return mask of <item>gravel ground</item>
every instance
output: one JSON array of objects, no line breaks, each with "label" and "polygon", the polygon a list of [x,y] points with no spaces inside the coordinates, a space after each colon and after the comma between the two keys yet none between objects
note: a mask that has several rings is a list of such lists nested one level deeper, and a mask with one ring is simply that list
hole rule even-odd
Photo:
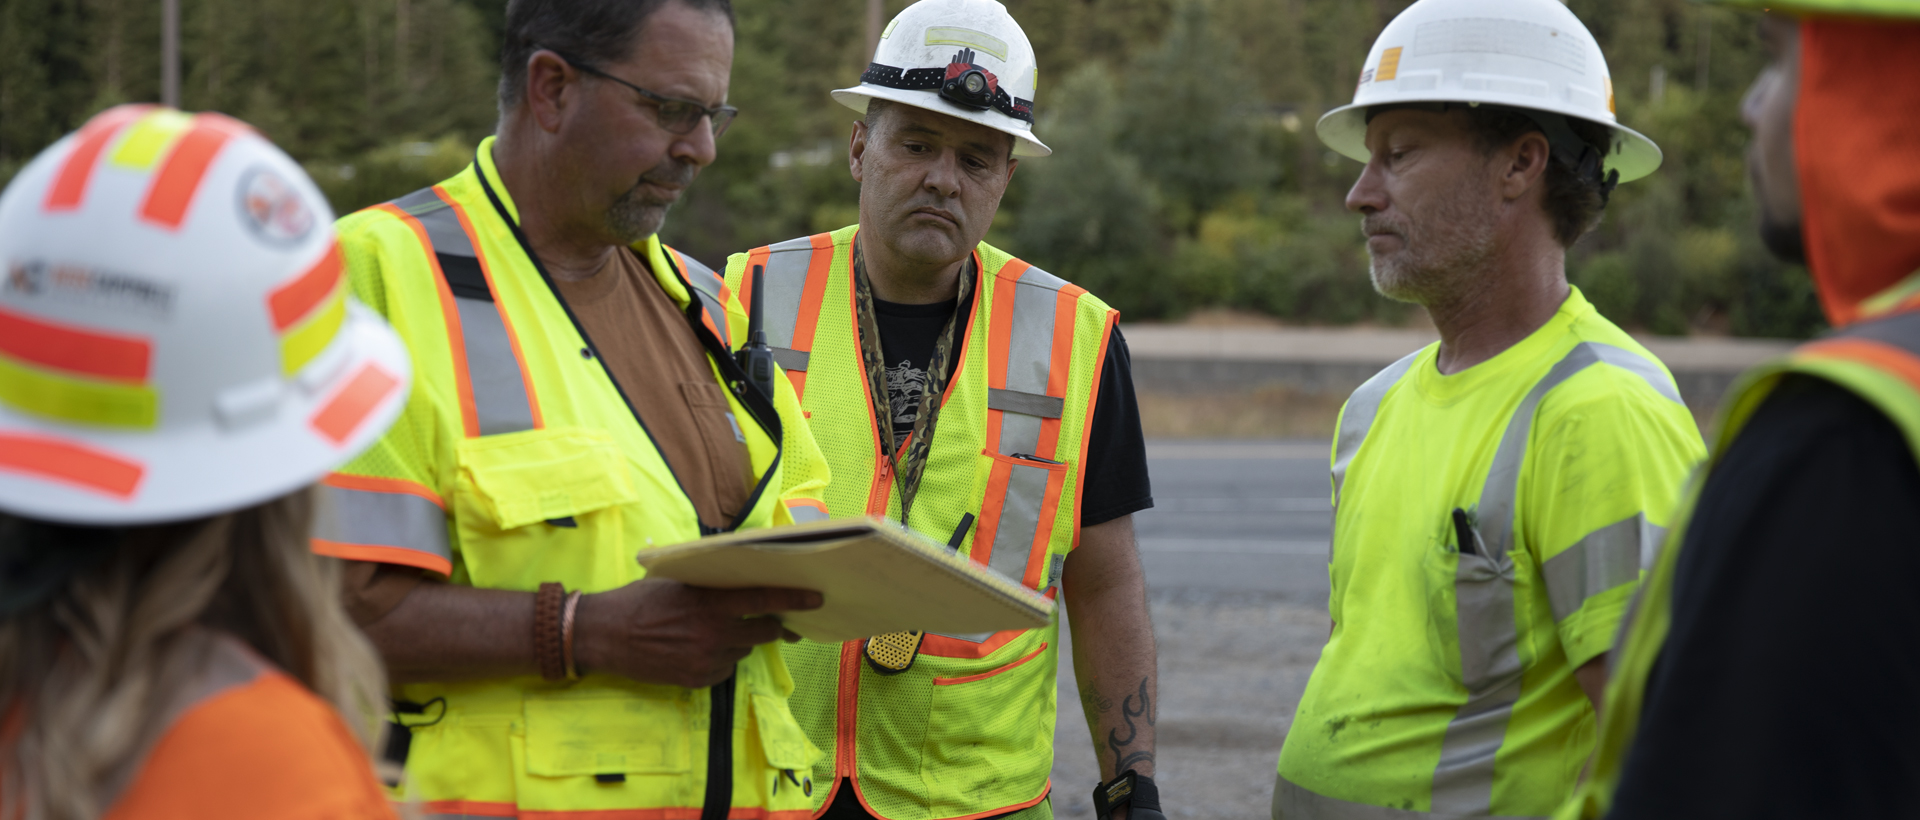
[{"label": "gravel ground", "polygon": [[[1155,776],[1168,817],[1174,820],[1256,820],[1267,817],[1278,751],[1330,627],[1324,607],[1275,602],[1266,597],[1156,596],[1151,608],[1159,654],[1158,772]],[[1091,790],[1099,777],[1085,720],[1080,712],[1070,657],[1070,641],[1063,626],[1056,747],[1053,806],[1057,818],[1092,820]]]}]

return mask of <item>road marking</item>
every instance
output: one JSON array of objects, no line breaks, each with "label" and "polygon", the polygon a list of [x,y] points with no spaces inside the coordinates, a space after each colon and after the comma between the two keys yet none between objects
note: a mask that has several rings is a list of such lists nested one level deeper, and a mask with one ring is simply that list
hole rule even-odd
[{"label": "road marking", "polygon": [[1146,448],[1149,459],[1183,460],[1310,459],[1326,462],[1330,460],[1331,445],[1327,442],[1285,441],[1216,442],[1212,441],[1148,442]]},{"label": "road marking", "polygon": [[1142,538],[1137,541],[1141,552],[1155,554],[1217,554],[1309,556],[1325,558],[1329,552],[1329,542],[1322,540],[1291,540],[1287,541],[1255,540],[1153,538]]}]

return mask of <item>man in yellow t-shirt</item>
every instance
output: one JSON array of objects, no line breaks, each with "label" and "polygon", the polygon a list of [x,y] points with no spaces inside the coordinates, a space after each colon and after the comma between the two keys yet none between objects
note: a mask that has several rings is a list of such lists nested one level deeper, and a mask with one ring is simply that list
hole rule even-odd
[{"label": "man in yellow t-shirt", "polygon": [[[1568,48],[1591,51],[1581,68],[1533,77],[1586,93],[1604,89],[1606,65],[1580,21],[1553,0],[1508,3],[1497,20],[1474,0],[1421,0],[1382,32],[1365,76],[1438,76],[1438,87],[1422,93],[1362,86],[1354,105],[1330,113],[1318,130],[1329,146],[1367,164],[1345,204],[1362,215],[1378,291],[1428,308],[1442,339],[1390,366],[1354,392],[1342,413],[1331,466],[1336,516],[1330,565],[1333,632],[1299,706],[1279,760],[1272,814],[1278,818],[1544,816],[1571,792],[1591,749],[1609,645],[1690,470],[1704,455],[1701,437],[1667,370],[1566,283],[1564,251],[1597,222],[1614,183],[1654,171],[1659,153],[1644,137],[1618,126],[1604,104],[1543,109],[1502,103],[1502,95],[1461,81],[1461,70],[1520,70],[1534,33],[1554,30]],[[1400,43],[1463,27],[1507,31],[1516,54],[1460,60],[1438,47],[1402,58]]]}]

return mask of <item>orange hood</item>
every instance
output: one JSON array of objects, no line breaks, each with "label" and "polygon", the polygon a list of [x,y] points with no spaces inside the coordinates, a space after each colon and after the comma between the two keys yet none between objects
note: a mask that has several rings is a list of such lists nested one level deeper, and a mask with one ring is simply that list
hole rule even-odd
[{"label": "orange hood", "polygon": [[1802,72],[1794,128],[1807,259],[1828,318],[1837,328],[1858,318],[1859,303],[1920,270],[1920,23],[1810,17],[1801,24]]}]

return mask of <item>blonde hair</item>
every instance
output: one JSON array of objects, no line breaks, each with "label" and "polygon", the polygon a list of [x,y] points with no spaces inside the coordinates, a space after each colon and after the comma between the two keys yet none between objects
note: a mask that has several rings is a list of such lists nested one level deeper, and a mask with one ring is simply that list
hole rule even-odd
[{"label": "blonde hair", "polygon": [[39,538],[51,550],[70,540],[109,539],[104,559],[75,573],[52,598],[0,622],[0,708],[8,711],[0,737],[0,781],[11,794],[0,798],[0,819],[79,820],[100,816],[172,718],[169,707],[201,670],[214,629],[232,635],[333,705],[371,755],[382,736],[386,676],[372,645],[351,623],[339,599],[338,563],[312,554],[307,545],[315,506],[309,489],[256,506],[199,521],[113,530],[70,527],[0,515],[0,538]]}]

